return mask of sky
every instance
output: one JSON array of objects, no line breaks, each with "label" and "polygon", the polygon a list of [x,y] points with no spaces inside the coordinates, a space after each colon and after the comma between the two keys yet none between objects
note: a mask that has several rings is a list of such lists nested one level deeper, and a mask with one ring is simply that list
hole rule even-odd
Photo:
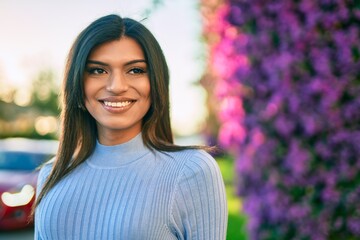
[{"label": "sky", "polygon": [[171,79],[170,87],[172,124],[175,132],[180,135],[190,135],[196,133],[204,123],[206,114],[205,101],[205,91],[199,86],[194,83],[201,77],[204,67],[204,47],[201,41],[201,17],[197,5],[199,1],[193,0],[163,0],[163,4],[154,9],[148,16],[144,15],[145,10],[151,8],[152,0],[127,0],[59,0],[55,1],[41,0],[0,0],[0,70],[1,76],[0,85],[8,84],[20,88],[29,88],[31,82],[41,70],[53,69],[58,77],[58,84],[61,84],[65,60],[72,43],[80,31],[93,21],[101,16],[114,13],[124,17],[129,17],[142,22],[155,35],[163,50],[169,66]]}]

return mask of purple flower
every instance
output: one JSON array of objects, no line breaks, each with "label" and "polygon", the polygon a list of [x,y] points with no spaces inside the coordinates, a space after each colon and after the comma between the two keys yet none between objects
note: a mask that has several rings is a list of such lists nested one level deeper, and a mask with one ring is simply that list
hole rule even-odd
[{"label": "purple flower", "polygon": [[354,218],[349,218],[347,221],[347,225],[349,226],[349,230],[355,235],[359,236],[360,234],[360,217],[356,218],[352,217]]},{"label": "purple flower", "polygon": [[219,115],[220,120],[224,122],[230,120],[234,120],[238,122],[241,122],[244,117],[245,113],[244,111],[242,102],[240,98],[232,96],[230,96],[223,99],[220,108],[221,109]]},{"label": "purple flower", "polygon": [[274,123],[274,127],[278,133],[285,137],[289,137],[293,132],[295,128],[295,122],[285,115],[283,114],[279,116],[278,116],[275,121]]},{"label": "purple flower", "polygon": [[236,121],[228,121],[221,126],[219,132],[219,139],[223,146],[231,149],[232,148],[237,148],[237,144],[234,143],[236,143],[243,142],[246,136],[246,131],[242,125]]},{"label": "purple flower", "polygon": [[208,34],[210,53],[209,72],[213,73],[215,95],[218,99],[219,140],[223,146],[235,155],[238,187],[238,193],[243,198],[244,210],[249,216],[248,227],[251,239],[272,239],[272,235],[279,239],[360,239],[360,185],[359,181],[360,163],[360,86],[359,82],[360,70],[360,32],[359,28],[360,12],[356,5],[345,1],[322,0],[318,1],[308,0],[290,1],[230,0],[220,2],[217,9],[213,1],[213,11],[205,26],[205,35]]},{"label": "purple flower", "polygon": [[297,140],[292,140],[289,147],[289,151],[286,157],[285,158],[285,164],[294,175],[296,178],[296,176],[300,176],[306,173],[306,172],[309,168],[309,164],[310,158],[309,154],[306,150],[302,148]]}]

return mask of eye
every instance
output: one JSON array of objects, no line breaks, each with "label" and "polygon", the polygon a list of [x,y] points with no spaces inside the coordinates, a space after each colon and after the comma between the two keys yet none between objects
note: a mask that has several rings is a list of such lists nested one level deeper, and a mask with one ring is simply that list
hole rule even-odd
[{"label": "eye", "polygon": [[132,70],[131,68],[129,72],[128,70],[128,73],[133,74],[143,74],[147,72],[143,69],[141,68],[132,68]]},{"label": "eye", "polygon": [[91,74],[98,75],[107,73],[104,69],[95,67],[91,68],[88,68],[87,71],[90,75]]}]

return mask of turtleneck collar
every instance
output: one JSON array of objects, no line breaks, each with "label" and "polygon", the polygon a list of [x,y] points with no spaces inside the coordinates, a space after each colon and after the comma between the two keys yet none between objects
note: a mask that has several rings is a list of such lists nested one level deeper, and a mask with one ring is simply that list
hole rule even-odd
[{"label": "turtleneck collar", "polygon": [[87,161],[90,166],[96,168],[105,168],[105,169],[121,167],[131,163],[139,159],[151,151],[145,146],[143,142],[141,133],[140,133],[132,139],[127,142],[121,144],[110,146],[102,145],[97,141],[95,149],[93,153]]}]

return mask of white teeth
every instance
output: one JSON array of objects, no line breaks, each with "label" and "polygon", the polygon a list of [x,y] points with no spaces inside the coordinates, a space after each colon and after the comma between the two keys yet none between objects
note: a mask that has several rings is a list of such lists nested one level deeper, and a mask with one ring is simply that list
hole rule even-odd
[{"label": "white teeth", "polygon": [[104,103],[106,106],[115,107],[124,107],[129,105],[130,103],[131,105],[131,101],[118,102],[114,102],[104,101]]}]

